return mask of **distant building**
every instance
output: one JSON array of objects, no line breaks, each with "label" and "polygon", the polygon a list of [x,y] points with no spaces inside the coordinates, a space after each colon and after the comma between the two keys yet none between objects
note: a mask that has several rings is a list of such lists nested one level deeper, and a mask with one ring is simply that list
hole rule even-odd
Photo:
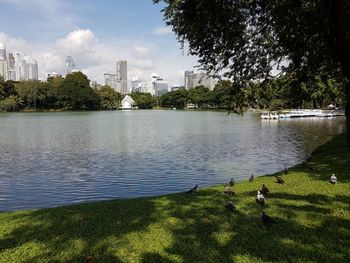
[{"label": "distant building", "polygon": [[47,78],[63,77],[62,76],[61,74],[56,72],[51,72],[53,73],[47,73]]},{"label": "distant building", "polygon": [[131,96],[127,95],[123,98],[123,99],[121,103],[121,109],[124,110],[129,110],[133,109],[136,104],[134,100],[133,100]]},{"label": "distant building", "polygon": [[16,75],[15,62],[15,58],[13,54],[14,53],[9,53],[8,66],[8,79],[11,80],[16,81]]},{"label": "distant building", "polygon": [[74,61],[72,57],[73,56],[67,56],[65,64],[66,68],[66,74],[70,74],[76,71],[76,66]]},{"label": "distant building", "polygon": [[30,56],[27,55],[23,57],[23,58],[21,61],[21,70],[22,68],[21,75],[20,74],[21,78],[20,80],[38,80],[38,64],[36,60]]},{"label": "distant building", "polygon": [[139,92],[144,92],[144,86],[141,80],[139,79],[141,78],[136,78],[132,80],[131,83],[132,93]]},{"label": "distant building", "polygon": [[194,72],[192,71],[185,71],[184,74],[184,85],[186,90],[187,88],[187,90],[191,88],[193,88],[193,76]]},{"label": "distant building", "polygon": [[127,62],[126,60],[122,60],[117,62],[116,69],[118,83],[120,90],[121,94],[127,94],[128,92],[127,72]]},{"label": "distant building", "polygon": [[119,88],[117,75],[115,74],[105,73],[104,76],[104,85],[107,85],[114,89],[116,91],[120,93],[122,91]]},{"label": "distant building", "polygon": [[157,96],[161,96],[166,93],[169,92],[169,83],[168,83],[158,76],[153,74],[151,83],[152,85],[152,93],[150,94]]},{"label": "distant building", "polygon": [[0,77],[4,78],[4,80],[8,80],[8,64],[6,56],[6,49],[5,44],[1,43],[0,44]]},{"label": "distant building", "polygon": [[173,91],[175,91],[180,90],[185,88],[182,86],[172,86],[170,90]]},{"label": "distant building", "polygon": [[203,72],[195,73],[192,71],[185,71],[185,88],[188,90],[196,87],[202,85],[210,89],[211,90],[213,90],[218,81],[214,78]]}]

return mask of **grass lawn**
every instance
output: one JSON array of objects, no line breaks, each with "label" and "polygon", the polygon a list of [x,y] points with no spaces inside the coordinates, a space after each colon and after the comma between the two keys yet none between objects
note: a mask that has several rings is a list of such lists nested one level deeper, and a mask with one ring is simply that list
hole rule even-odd
[{"label": "grass lawn", "polygon": [[[291,168],[287,175],[280,173],[286,182],[283,186],[274,182],[274,174],[256,178],[252,183],[240,182],[234,186],[235,195],[231,197],[223,193],[223,185],[200,190],[194,194],[179,193],[160,197],[125,200],[117,200],[45,209],[4,213],[0,213],[0,262],[8,263],[17,262],[273,262],[350,262],[350,147],[346,146],[344,137],[340,136],[331,142],[317,149],[307,163],[307,168],[301,165]],[[255,195],[263,183],[270,189],[264,208],[255,202]],[[261,218],[262,211],[276,218],[277,223],[269,226],[263,224]],[[231,199],[235,204],[238,212],[231,212],[225,209],[226,202]],[[338,178],[338,184],[332,185],[328,181],[333,171]]]}]

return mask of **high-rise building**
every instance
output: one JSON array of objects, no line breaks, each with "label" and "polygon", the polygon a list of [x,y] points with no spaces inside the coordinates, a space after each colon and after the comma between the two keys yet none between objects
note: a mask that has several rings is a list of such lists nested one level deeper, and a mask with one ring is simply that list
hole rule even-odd
[{"label": "high-rise building", "polygon": [[15,58],[13,54],[14,53],[9,53],[8,62],[8,79],[11,80],[16,81],[16,75],[15,62]]},{"label": "high-rise building", "polygon": [[1,43],[0,44],[0,60],[6,60],[6,49],[5,44]]},{"label": "high-rise building", "polygon": [[118,83],[120,90],[121,94],[128,94],[128,90],[127,75],[127,62],[126,60],[122,60],[117,62],[116,69]]},{"label": "high-rise building", "polygon": [[15,60],[15,65],[16,77],[16,81],[18,81],[23,80],[22,71],[23,73],[22,66],[20,55],[19,53],[16,53]]},{"label": "high-rise building", "polygon": [[108,73],[105,73],[104,76],[104,85],[107,85],[114,89],[116,91],[120,93],[121,92],[119,88],[117,75]]},{"label": "high-rise building", "polygon": [[160,96],[168,92],[169,90],[169,84],[160,77],[156,75],[153,75],[152,78],[152,82],[151,80],[152,85],[152,89],[151,94],[156,96]]},{"label": "high-rise building", "polygon": [[185,71],[184,76],[184,85],[186,90],[187,88],[187,90],[193,87],[193,76],[194,72],[192,71]]},{"label": "high-rise building", "polygon": [[135,78],[131,81],[132,91],[133,93],[138,92],[143,92],[143,86],[141,81],[140,78]]},{"label": "high-rise building", "polygon": [[72,57],[73,56],[67,56],[65,64],[66,68],[66,73],[67,75],[70,74],[76,70],[76,66],[74,61]]},{"label": "high-rise building", "polygon": [[24,55],[22,62],[23,76],[23,80],[38,80],[38,64],[36,60],[30,56],[26,55],[25,57]]},{"label": "high-rise building", "polygon": [[196,87],[202,85],[206,87],[212,91],[217,83],[217,79],[214,78],[203,72],[195,73],[192,71],[185,71],[185,88],[188,90]]},{"label": "high-rise building", "polygon": [[4,78],[4,80],[8,80],[8,63],[6,57],[6,51],[5,44],[1,43],[0,44],[0,77]]}]

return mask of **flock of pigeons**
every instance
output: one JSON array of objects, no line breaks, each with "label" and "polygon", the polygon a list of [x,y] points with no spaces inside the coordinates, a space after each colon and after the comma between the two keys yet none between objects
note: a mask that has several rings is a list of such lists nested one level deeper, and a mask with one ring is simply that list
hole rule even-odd
[{"label": "flock of pigeons", "polygon": [[[269,189],[263,184],[260,190],[257,192],[256,201],[258,204],[263,205],[265,204],[265,195],[269,194]],[[268,215],[263,211],[262,216],[261,216],[263,224],[268,225],[275,223],[276,223],[276,219],[275,219]],[[234,180],[232,177],[228,185],[224,185],[224,193],[230,195],[234,195],[234,190],[233,192],[232,188],[235,184]],[[228,201],[225,207],[230,211],[236,211],[236,208],[233,202],[234,201]],[[275,176],[276,180],[275,183],[281,184],[282,186],[285,182],[284,179],[279,176]],[[333,184],[337,183],[337,178],[334,173],[331,175],[329,182]],[[198,187],[198,184],[194,187],[185,193],[193,193],[197,191]],[[249,179],[249,182],[253,182],[254,179],[254,175],[252,174]],[[285,166],[284,173],[284,174],[288,174],[288,170]]]}]

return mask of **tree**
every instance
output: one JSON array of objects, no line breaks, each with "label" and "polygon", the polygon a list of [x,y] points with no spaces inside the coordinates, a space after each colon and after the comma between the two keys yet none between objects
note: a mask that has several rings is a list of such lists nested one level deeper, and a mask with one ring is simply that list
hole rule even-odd
[{"label": "tree", "polygon": [[293,73],[295,81],[294,90],[291,94],[298,96],[301,90],[301,83],[318,74],[326,74],[343,81],[345,108],[347,120],[348,140],[350,145],[350,29],[349,25],[350,13],[350,1],[346,0],[249,0],[234,1],[226,0],[154,0],[155,3],[162,2],[166,4],[164,10],[164,17],[168,25],[172,26],[173,30],[177,35],[180,42],[188,44],[190,54],[198,56],[200,65],[208,71],[213,71],[217,74],[221,73],[233,80],[233,85],[239,85],[241,89],[245,89],[248,82],[252,80],[266,79],[273,78],[270,74],[273,67],[281,67],[281,71]]},{"label": "tree", "polygon": [[201,85],[199,86],[198,86],[189,90],[188,92],[188,96],[187,97],[189,102],[196,104],[200,107],[203,108],[204,104],[214,104],[214,99],[211,95],[211,91],[206,87],[202,85]]},{"label": "tree", "polygon": [[5,98],[6,99],[0,101],[0,111],[10,112],[11,111],[19,111],[22,106],[23,101],[17,96],[11,95],[9,97]]},{"label": "tree", "polygon": [[117,92],[112,88],[111,87],[106,85],[107,86],[103,86],[99,89],[95,91],[96,93],[99,97],[99,105],[100,109],[107,110],[117,109],[118,105],[120,104],[121,98],[121,94]]},{"label": "tree", "polygon": [[99,101],[97,96],[89,84],[90,82],[86,75],[80,72],[73,72],[75,73],[68,74],[62,83],[58,90],[58,96],[59,104],[68,109],[97,109]]},{"label": "tree", "polygon": [[187,101],[187,97],[188,93],[186,89],[182,88],[175,91],[172,91],[165,94],[160,97],[160,103],[162,107],[174,107],[178,109],[183,109],[186,105]]},{"label": "tree", "polygon": [[35,110],[37,106],[37,102],[39,95],[39,93],[41,82],[39,81],[30,80],[28,81],[19,82],[16,86],[16,91],[18,95],[24,102],[27,107],[33,107]]},{"label": "tree", "polygon": [[153,97],[150,93],[145,93],[135,92],[137,93],[132,93],[131,96],[134,100],[139,108],[142,109],[152,109],[156,104],[157,106],[157,98]]}]

